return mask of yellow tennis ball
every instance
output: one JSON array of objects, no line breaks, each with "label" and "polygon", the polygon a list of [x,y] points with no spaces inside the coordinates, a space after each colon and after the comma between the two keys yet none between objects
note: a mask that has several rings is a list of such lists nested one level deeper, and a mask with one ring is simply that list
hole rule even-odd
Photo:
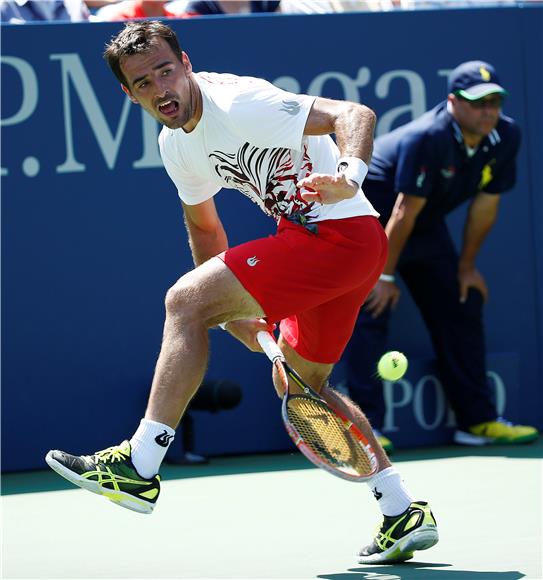
[{"label": "yellow tennis ball", "polygon": [[398,351],[391,351],[384,354],[379,360],[377,368],[379,376],[385,380],[396,381],[403,377],[408,367],[408,361],[404,354]]}]

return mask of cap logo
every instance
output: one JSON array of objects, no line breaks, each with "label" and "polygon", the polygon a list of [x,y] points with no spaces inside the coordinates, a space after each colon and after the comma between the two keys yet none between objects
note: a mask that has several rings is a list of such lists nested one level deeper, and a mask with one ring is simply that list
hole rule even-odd
[{"label": "cap logo", "polygon": [[486,82],[487,82],[490,80],[491,76],[490,72],[483,66],[482,65],[479,69],[481,76],[482,79]]}]

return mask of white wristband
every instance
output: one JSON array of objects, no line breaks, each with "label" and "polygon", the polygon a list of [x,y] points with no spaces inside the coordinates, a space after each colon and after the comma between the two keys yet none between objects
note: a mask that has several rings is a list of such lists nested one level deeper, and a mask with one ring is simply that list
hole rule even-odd
[{"label": "white wristband", "polygon": [[368,172],[368,165],[362,160],[356,157],[341,157],[338,161],[336,167],[336,175],[343,174],[346,178],[355,182],[360,188]]},{"label": "white wristband", "polygon": [[388,282],[392,283],[395,282],[395,276],[390,274],[381,274],[379,278],[380,281]]}]

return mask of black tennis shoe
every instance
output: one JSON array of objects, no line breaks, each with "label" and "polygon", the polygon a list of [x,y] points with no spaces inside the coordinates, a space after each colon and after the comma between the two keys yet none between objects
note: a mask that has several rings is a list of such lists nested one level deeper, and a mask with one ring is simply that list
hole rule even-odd
[{"label": "black tennis shoe", "polygon": [[160,493],[160,476],[157,475],[150,479],[142,478],[137,472],[131,460],[131,448],[128,440],[120,444],[95,453],[89,456],[74,456],[62,451],[56,450],[49,451],[45,460],[52,469],[69,481],[84,489],[104,496],[118,505],[140,513],[150,514],[153,510]]},{"label": "black tennis shoe", "polygon": [[435,545],[439,539],[436,522],[427,502],[419,501],[412,503],[406,511],[395,517],[384,516],[384,520],[371,544],[362,549],[360,553],[359,563],[368,564],[399,563],[411,559],[414,551],[427,549]]}]

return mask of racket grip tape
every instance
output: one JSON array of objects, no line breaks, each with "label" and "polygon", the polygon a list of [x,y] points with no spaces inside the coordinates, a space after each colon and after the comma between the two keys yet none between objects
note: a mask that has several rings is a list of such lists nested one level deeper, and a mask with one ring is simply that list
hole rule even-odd
[{"label": "racket grip tape", "polygon": [[279,359],[279,360],[284,361],[284,356],[279,347],[270,333],[265,331],[259,331],[256,336],[258,342],[268,358],[273,362]]}]

